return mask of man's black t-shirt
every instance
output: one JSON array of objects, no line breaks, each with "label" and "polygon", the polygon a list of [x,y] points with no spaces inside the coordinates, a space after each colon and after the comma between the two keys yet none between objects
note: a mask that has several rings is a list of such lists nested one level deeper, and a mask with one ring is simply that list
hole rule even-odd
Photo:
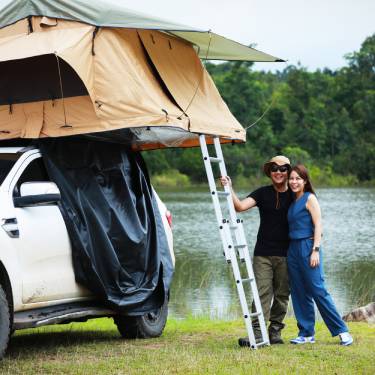
[{"label": "man's black t-shirt", "polygon": [[288,234],[289,230],[288,225],[287,215],[289,207],[293,199],[293,194],[290,190],[281,193],[276,191],[272,185],[262,187],[252,192],[247,196],[254,199],[259,210],[260,218],[260,222],[254,254],[256,256],[286,256],[289,243],[289,238]]}]

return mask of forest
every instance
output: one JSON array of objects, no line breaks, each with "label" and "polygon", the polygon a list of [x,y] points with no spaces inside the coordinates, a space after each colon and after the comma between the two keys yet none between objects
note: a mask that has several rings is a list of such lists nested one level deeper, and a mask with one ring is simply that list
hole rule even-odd
[{"label": "forest", "polygon": [[[362,43],[360,50],[345,55],[347,65],[337,70],[321,69],[312,72],[301,66],[286,65],[284,69],[274,72],[254,71],[252,63],[245,62],[205,63],[221,94],[234,115],[247,130],[247,140],[246,144],[227,145],[223,146],[228,172],[240,185],[263,182],[262,164],[274,155],[283,154],[290,158],[293,163],[301,162],[307,165],[314,181],[321,185],[333,186],[366,185],[375,185],[375,33]],[[158,150],[143,153],[156,185],[177,186],[206,182],[205,172],[199,148]],[[266,111],[264,117],[251,127],[262,115]]]}]

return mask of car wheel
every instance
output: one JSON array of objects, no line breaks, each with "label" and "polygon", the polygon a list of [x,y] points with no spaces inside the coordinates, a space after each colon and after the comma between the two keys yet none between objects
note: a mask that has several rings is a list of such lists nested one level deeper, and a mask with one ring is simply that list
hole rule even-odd
[{"label": "car wheel", "polygon": [[143,338],[141,339],[159,337],[162,333],[165,327],[167,319],[168,313],[168,299],[164,303],[157,311],[148,313],[142,316],[132,316],[118,315],[114,317],[114,321],[122,337],[128,339]]},{"label": "car wheel", "polygon": [[3,358],[7,349],[11,333],[11,321],[10,317],[9,304],[5,292],[0,284],[0,359]]}]

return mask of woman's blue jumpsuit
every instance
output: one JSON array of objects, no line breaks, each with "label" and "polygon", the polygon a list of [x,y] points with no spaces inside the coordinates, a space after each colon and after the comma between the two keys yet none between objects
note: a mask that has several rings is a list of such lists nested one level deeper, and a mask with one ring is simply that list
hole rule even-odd
[{"label": "woman's blue jumpsuit", "polygon": [[310,257],[313,245],[314,226],[312,220],[311,215],[306,208],[307,199],[311,193],[305,192],[302,197],[292,203],[289,209],[288,214],[290,244],[288,251],[287,259],[290,287],[293,306],[299,330],[299,336],[309,337],[314,335],[315,316],[314,305],[313,301],[315,301],[319,311],[332,336],[336,336],[341,333],[349,331],[338,313],[331,297],[325,288],[322,263],[322,254],[320,250],[320,265],[314,268],[310,267]]}]

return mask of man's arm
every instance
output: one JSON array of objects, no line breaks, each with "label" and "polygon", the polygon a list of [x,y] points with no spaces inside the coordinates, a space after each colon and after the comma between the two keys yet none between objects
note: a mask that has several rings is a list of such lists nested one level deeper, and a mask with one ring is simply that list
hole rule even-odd
[{"label": "man's arm", "polygon": [[246,199],[240,200],[236,194],[233,189],[231,180],[229,176],[223,176],[219,179],[223,187],[224,186],[228,185],[230,188],[234,206],[236,211],[239,212],[245,211],[252,208],[256,206],[256,202],[253,198],[249,197],[244,198]]}]

